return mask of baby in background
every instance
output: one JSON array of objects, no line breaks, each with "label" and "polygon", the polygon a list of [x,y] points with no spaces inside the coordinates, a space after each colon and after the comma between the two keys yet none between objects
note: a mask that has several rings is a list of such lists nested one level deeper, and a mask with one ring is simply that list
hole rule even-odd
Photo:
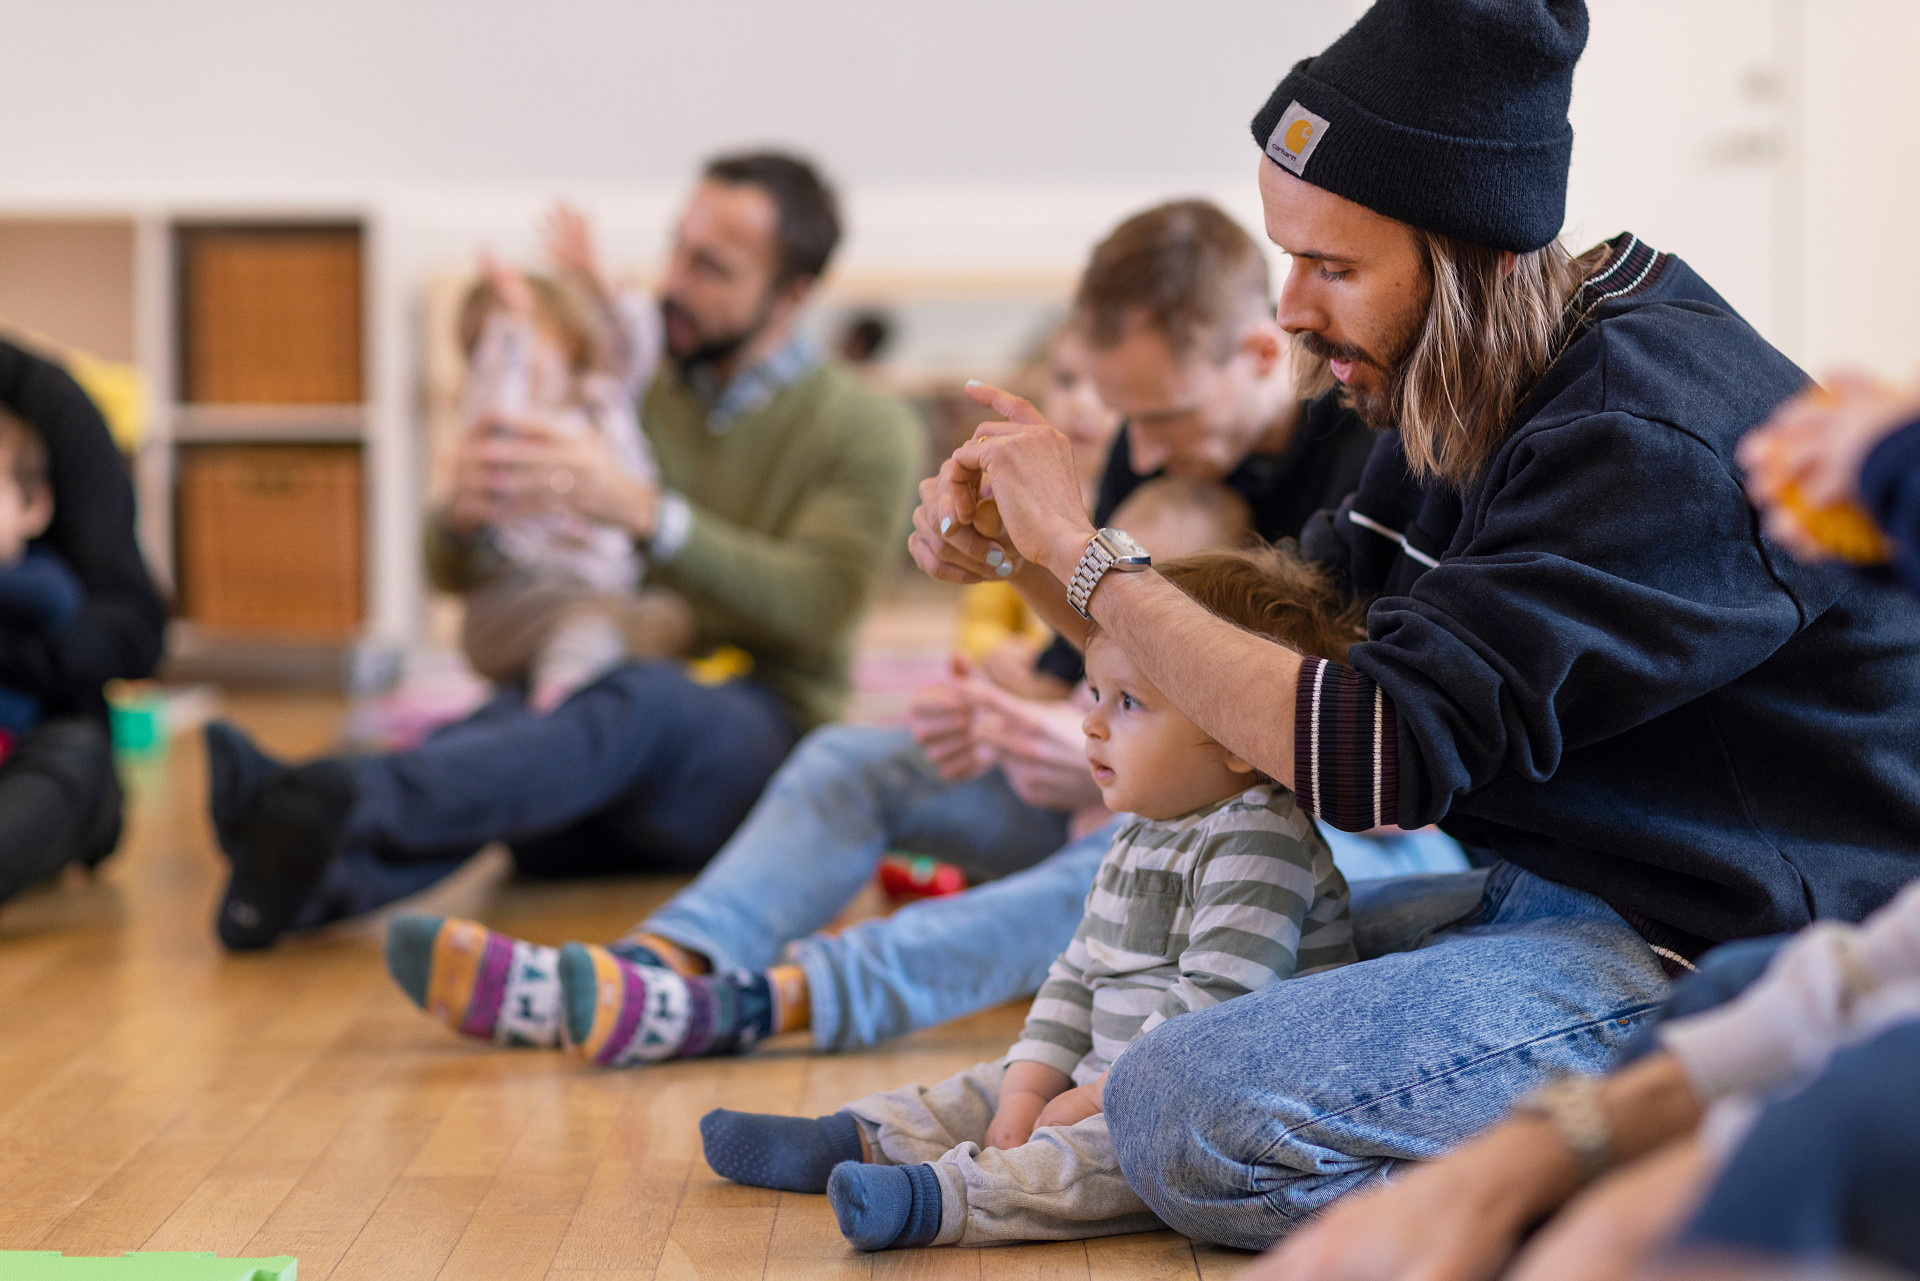
[{"label": "baby in background", "polygon": [[[526,275],[489,259],[459,310],[459,336],[469,361],[465,414],[469,430],[511,434],[518,422],[537,421],[564,432],[599,435],[621,469],[652,480],[655,467],[635,409],[659,361],[663,341],[657,309],[643,293],[611,288],[600,270],[588,225],[579,213],[561,205],[549,218],[547,241],[556,276]],[[461,644],[475,671],[498,683],[527,683],[531,708],[546,712],[626,658],[679,656],[691,641],[691,614],[679,599],[666,591],[637,592],[645,567],[629,536],[617,529],[588,522],[557,502],[548,510],[495,515],[487,531],[501,564],[469,594]],[[553,479],[557,501],[571,478],[559,473]]]},{"label": "baby in background", "polygon": [[[821,1119],[714,1111],[700,1123],[707,1160],[715,1171],[740,1183],[827,1194],[846,1237],[861,1250],[1073,1238],[1150,1230],[1161,1225],[1122,1178],[1101,1108],[1107,1069],[1131,1042],[1166,1021],[1289,978],[1354,962],[1347,889],[1325,842],[1291,793],[1205,734],[1146,680],[1119,646],[1095,630],[1085,651],[1093,707],[1084,720],[1088,761],[1108,807],[1128,815],[1098,869],[1081,924],[1033,1003],[1023,1034],[1004,1059],[977,1065],[932,1087],[911,1086],[862,1098]],[[1165,579],[1229,622],[1336,661],[1362,634],[1363,613],[1289,549],[1261,548],[1196,554],[1158,567]],[[657,1014],[670,1022],[676,1004],[663,993]]]},{"label": "baby in background", "polygon": [[[0,407],[0,629],[58,635],[79,615],[83,599],[81,584],[63,559],[49,549],[28,547],[30,542],[46,531],[54,512],[45,446],[31,426]],[[0,686],[0,760],[11,754],[15,742],[38,722],[42,710],[36,697],[22,691]]]}]

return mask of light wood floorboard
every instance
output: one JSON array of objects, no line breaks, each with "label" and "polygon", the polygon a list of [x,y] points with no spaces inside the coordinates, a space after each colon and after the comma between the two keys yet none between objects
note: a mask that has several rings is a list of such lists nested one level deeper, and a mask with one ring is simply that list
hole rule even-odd
[{"label": "light wood floorboard", "polygon": [[[302,1281],[432,1281],[447,1278],[643,1281],[648,1278],[793,1278],[822,1281],[1232,1278],[1251,1256],[1197,1247],[1172,1233],[988,1250],[928,1250],[863,1256],[844,1244],[824,1199],[736,1186],[714,1176],[701,1158],[696,1119],[712,1106],[819,1114],[872,1090],[939,1077],[1003,1050],[1019,1027],[1021,1009],[1009,1005],[863,1054],[819,1058],[791,1037],[745,1059],[675,1064],[636,1073],[595,1073],[556,1053],[499,1051],[459,1040],[416,1012],[383,973],[378,921],[328,932],[258,956],[224,956],[208,929],[223,870],[204,816],[204,760],[196,738],[129,769],[130,831],[121,852],[95,877],[75,873],[0,908],[0,1162],[0,1249],[59,1249],[75,1255],[174,1249],[299,1258]],[[668,877],[567,884],[511,883],[496,853],[433,895],[432,909],[480,915],[499,928],[546,942],[614,936],[681,884]],[[343,708],[323,696],[231,696],[228,712],[272,750],[303,758],[332,744]]]}]

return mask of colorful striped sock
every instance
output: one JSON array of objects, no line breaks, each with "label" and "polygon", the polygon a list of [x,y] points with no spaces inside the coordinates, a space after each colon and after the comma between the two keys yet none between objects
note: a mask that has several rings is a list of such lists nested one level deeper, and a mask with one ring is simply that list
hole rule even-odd
[{"label": "colorful striped sock", "polygon": [[600,1066],[625,1067],[679,1058],[743,1052],[772,1031],[774,1012],[772,994],[766,976],[743,971],[711,976],[687,976],[664,967],[636,963],[602,946],[570,943],[561,948],[559,963],[563,1034],[567,1048]]},{"label": "colorful striped sock", "polygon": [[417,1006],[459,1033],[504,1045],[552,1048],[559,1046],[561,990],[558,975],[558,950],[513,939],[466,919],[403,915],[388,925],[386,959],[389,972]]}]

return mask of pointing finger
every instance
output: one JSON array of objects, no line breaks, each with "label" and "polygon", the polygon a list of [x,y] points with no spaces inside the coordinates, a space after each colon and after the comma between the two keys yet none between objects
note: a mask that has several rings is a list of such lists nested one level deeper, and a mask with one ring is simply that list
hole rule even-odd
[{"label": "pointing finger", "polygon": [[966,394],[977,403],[988,406],[1011,422],[1026,425],[1046,425],[1047,420],[1029,401],[1005,390],[978,380],[970,380],[965,387]]}]

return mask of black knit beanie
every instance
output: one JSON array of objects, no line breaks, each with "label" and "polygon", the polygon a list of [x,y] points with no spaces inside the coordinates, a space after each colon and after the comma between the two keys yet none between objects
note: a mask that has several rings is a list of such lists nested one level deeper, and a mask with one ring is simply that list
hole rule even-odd
[{"label": "black knit beanie", "polygon": [[1396,220],[1485,246],[1525,253],[1549,243],[1562,226],[1573,133],[1566,117],[1574,67],[1588,36],[1588,18],[1584,0],[1379,0],[1320,56],[1295,64],[1253,120],[1252,133],[1269,157],[1298,177]]}]

